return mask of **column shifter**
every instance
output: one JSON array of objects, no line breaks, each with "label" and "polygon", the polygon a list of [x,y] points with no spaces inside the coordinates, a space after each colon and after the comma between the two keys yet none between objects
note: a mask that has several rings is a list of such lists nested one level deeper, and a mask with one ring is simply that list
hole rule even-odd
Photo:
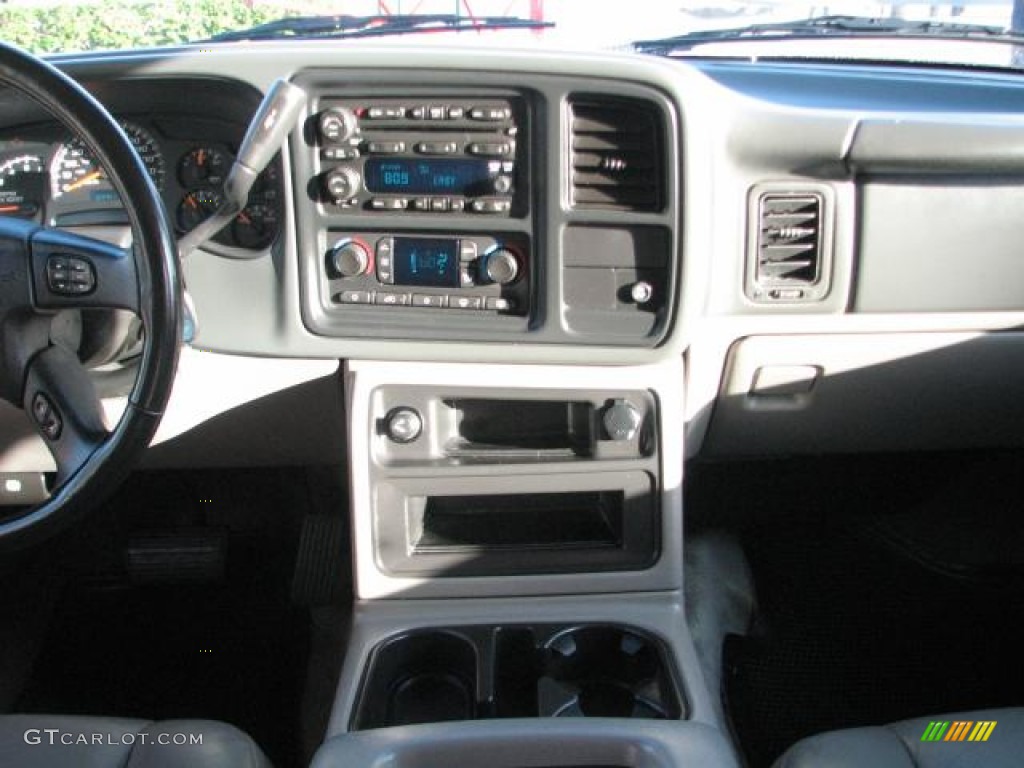
[{"label": "column shifter", "polygon": [[[222,193],[223,202],[215,213],[178,240],[178,256],[181,261],[214,236],[234,219],[245,207],[249,193],[255,181],[284,143],[287,135],[299,118],[309,98],[303,89],[280,78],[272,84],[253,117],[243,139],[234,163],[227,176]],[[184,326],[183,339],[187,344],[196,338],[198,327],[194,306],[186,287],[184,293]]]}]

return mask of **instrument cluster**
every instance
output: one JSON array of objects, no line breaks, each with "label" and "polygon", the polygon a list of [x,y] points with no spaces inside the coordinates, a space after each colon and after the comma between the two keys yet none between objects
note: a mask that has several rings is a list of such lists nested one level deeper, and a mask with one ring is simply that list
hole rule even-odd
[{"label": "instrument cluster", "polygon": [[[20,217],[55,226],[72,226],[127,223],[121,202],[103,169],[80,139],[69,137],[56,126],[33,131],[31,139],[22,133],[0,135],[0,215]],[[193,138],[161,130],[161,122],[124,120],[120,123],[165,202],[180,235],[190,231],[221,206],[223,184],[234,160],[231,145],[218,136],[214,141],[206,137]],[[279,229],[281,192],[279,163],[275,161],[264,171],[251,191],[247,206],[213,241],[229,247],[255,251],[267,249],[276,239]]]}]

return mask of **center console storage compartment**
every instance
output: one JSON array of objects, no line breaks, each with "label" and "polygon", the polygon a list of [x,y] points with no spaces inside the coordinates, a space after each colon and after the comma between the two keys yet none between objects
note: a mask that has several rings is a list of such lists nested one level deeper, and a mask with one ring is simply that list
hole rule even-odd
[{"label": "center console storage compartment", "polygon": [[672,658],[661,641],[640,630],[616,625],[514,625],[506,626],[477,626],[420,630],[389,638],[371,652],[349,730],[354,730],[455,720],[537,717],[603,717],[678,720],[685,714]]},{"label": "center console storage compartment", "polygon": [[647,567],[658,555],[657,495],[652,475],[636,471],[587,474],[502,476],[489,478],[463,477],[389,480],[378,485],[376,527],[379,563],[387,573],[428,574],[435,577],[488,576],[604,570],[629,570]]}]

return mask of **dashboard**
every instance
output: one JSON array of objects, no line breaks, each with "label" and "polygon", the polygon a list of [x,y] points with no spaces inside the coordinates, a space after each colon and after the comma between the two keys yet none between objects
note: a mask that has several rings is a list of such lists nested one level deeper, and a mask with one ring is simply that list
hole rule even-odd
[{"label": "dashboard", "polygon": [[[309,96],[306,112],[254,192],[244,215],[182,265],[200,329],[183,361],[183,382],[195,360],[221,360],[202,385],[181,388],[212,393],[193,424],[267,395],[266,381],[296,381],[295,370],[326,371],[347,360],[406,361],[412,378],[419,363],[643,367],[681,361],[686,454],[720,456],[1018,443],[1021,408],[1007,393],[1024,350],[1024,264],[1016,255],[1024,209],[1017,138],[1024,127],[1024,84],[1013,74],[845,63],[704,60],[676,61],[619,53],[576,53],[303,42],[62,57],[54,61],[81,81],[126,125],[181,233],[195,225],[216,201],[216,186],[265,90],[279,76],[299,84]],[[4,96],[0,142],[0,202],[10,213],[61,224],[117,221],[116,207],[82,147],[33,108]],[[948,382],[966,381],[968,398],[950,420]],[[295,434],[282,450],[315,454],[318,437]]]}]

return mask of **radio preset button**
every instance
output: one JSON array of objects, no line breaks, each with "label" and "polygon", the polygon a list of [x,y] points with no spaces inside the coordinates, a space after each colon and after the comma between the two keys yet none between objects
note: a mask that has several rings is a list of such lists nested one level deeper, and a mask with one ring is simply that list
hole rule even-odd
[{"label": "radio preset button", "polygon": [[416,198],[413,202],[413,206],[416,211],[426,212],[430,210],[430,198],[422,197]]},{"label": "radio preset button", "polygon": [[408,306],[410,302],[410,297],[408,293],[386,292],[376,292],[374,299],[374,303],[378,305],[387,306]]},{"label": "radio preset button", "polygon": [[448,306],[449,299],[448,295],[413,294],[412,299],[412,306],[421,307],[444,308]]},{"label": "radio preset button", "polygon": [[465,200],[460,198],[451,198],[451,210],[454,212],[460,212],[464,211],[465,207]]},{"label": "radio preset button", "polygon": [[367,151],[372,154],[398,154],[404,152],[406,148],[405,143],[400,141],[374,141],[367,144]]},{"label": "radio preset button", "polygon": [[428,117],[432,120],[441,120],[445,119],[446,109],[444,106],[435,106],[437,105],[428,107]]},{"label": "radio preset button", "polygon": [[408,200],[403,198],[373,198],[370,202],[371,207],[375,210],[387,210],[391,211],[404,210],[408,207]]},{"label": "radio preset button", "polygon": [[465,109],[460,106],[449,106],[447,112],[447,118],[450,120],[459,120],[465,118]]},{"label": "radio preset button", "polygon": [[450,210],[450,200],[446,198],[433,198],[431,201],[431,212],[446,212]]},{"label": "radio preset button", "polygon": [[447,155],[456,154],[460,148],[456,142],[420,142],[415,145],[415,151],[421,154],[440,155]]},{"label": "radio preset button", "polygon": [[354,290],[346,290],[337,295],[336,300],[344,304],[371,304],[373,300],[373,295],[370,291]]},{"label": "radio preset button", "polygon": [[473,212],[492,214],[505,213],[510,210],[511,204],[509,200],[473,200],[471,208]]},{"label": "radio preset button", "polygon": [[375,106],[368,109],[365,115],[370,119],[376,120],[383,119],[399,119],[405,116],[405,109],[400,106]]},{"label": "radio preset button", "polygon": [[509,119],[511,115],[510,110],[506,107],[475,107],[469,111],[470,118],[474,120],[490,122],[497,122]]},{"label": "radio preset button", "polygon": [[331,147],[323,150],[322,155],[325,160],[339,161],[350,160],[359,158],[361,154],[357,148],[353,147]]},{"label": "radio preset button", "polygon": [[426,118],[426,107],[422,106],[415,106],[410,108],[407,112],[408,117],[415,120],[422,120]]},{"label": "radio preset button", "polygon": [[507,142],[476,142],[468,145],[467,149],[470,154],[479,156],[490,157],[505,157],[511,153],[511,144]]}]

